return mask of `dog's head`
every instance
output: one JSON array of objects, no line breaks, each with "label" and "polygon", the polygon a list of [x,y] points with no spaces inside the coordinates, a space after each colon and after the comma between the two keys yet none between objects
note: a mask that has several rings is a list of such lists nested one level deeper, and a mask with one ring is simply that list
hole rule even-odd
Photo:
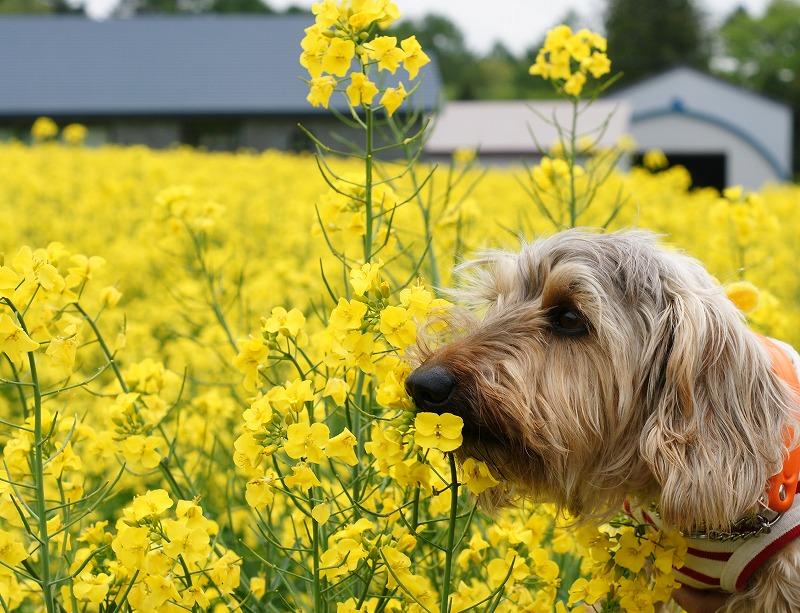
[{"label": "dog's head", "polygon": [[433,349],[420,348],[421,364],[407,379],[407,387],[419,410],[454,413],[465,419],[463,454],[486,461],[504,481],[485,501],[488,506],[505,503],[518,493],[552,501],[574,514],[606,516],[618,510],[624,498],[659,501],[665,522],[682,527],[725,527],[755,505],[767,480],[781,465],[786,427],[795,424],[788,392],[772,373],[768,356],[737,310],[698,262],[682,254],[659,249],[653,236],[641,231],[607,234],[570,230],[525,246],[519,253],[490,252],[465,267],[466,286],[455,295],[474,315],[461,317],[457,325],[464,331],[453,341]]}]

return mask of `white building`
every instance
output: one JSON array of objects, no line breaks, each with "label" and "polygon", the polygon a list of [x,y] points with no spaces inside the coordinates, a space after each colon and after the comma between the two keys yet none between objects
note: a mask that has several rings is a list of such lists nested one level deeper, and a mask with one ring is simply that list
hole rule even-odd
[{"label": "white building", "polygon": [[656,148],[663,151],[671,164],[682,164],[690,170],[696,184],[716,186],[741,185],[749,189],[759,189],[764,183],[790,180],[792,173],[792,114],[789,107],[690,68],[679,67],[647,79],[614,93],[609,99],[628,102],[632,109],[631,132],[640,152]]},{"label": "white building", "polygon": [[[462,149],[476,149],[482,162],[491,164],[534,163],[560,142],[559,125],[562,131],[571,125],[573,108],[571,103],[564,101],[447,101],[434,119],[433,128],[424,149],[427,160],[445,161],[456,151]],[[625,101],[597,101],[589,106],[581,102],[576,131],[583,139],[593,142],[597,148],[607,148],[617,143],[621,137],[630,132],[631,108]]]},{"label": "white building", "polygon": [[[692,175],[694,186],[709,186],[721,189],[730,185],[741,185],[749,189],[759,189],[764,183],[790,180],[792,175],[792,113],[789,107],[690,68],[679,67],[644,80],[597,101],[580,114],[577,133],[598,137],[601,148],[614,144],[625,134],[631,135],[637,146],[634,165],[648,149],[661,149],[671,165],[684,165]],[[563,101],[493,101],[459,102],[451,101],[445,103],[435,120],[432,133],[425,149],[427,158],[437,161],[448,158],[456,149],[469,148],[478,149],[481,161],[487,164],[532,163],[545,154],[560,138],[552,119],[565,128],[570,125],[572,105]]]}]

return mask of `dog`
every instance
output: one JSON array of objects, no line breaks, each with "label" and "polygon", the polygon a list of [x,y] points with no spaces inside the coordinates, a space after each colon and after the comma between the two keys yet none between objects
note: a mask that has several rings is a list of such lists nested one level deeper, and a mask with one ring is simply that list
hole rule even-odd
[{"label": "dog", "polygon": [[[521,252],[487,251],[457,271],[466,279],[452,297],[468,308],[453,326],[461,331],[442,345],[420,343],[417,368],[407,377],[406,388],[419,410],[460,415],[464,420],[462,456],[485,460],[502,482],[481,496],[480,503],[491,510],[522,496],[552,503],[577,518],[609,519],[627,503],[657,509],[660,525],[678,528],[689,537],[688,568],[693,554],[702,571],[675,571],[682,584],[729,593],[721,610],[776,613],[800,610],[800,495],[794,503],[798,467],[783,464],[798,443],[797,355],[789,345],[760,337],[748,328],[744,317],[698,260],[677,251],[660,247],[656,235],[638,230],[604,234],[575,228],[522,246]],[[795,382],[782,380],[775,359],[784,362]],[[706,563],[726,568],[706,570]]]}]

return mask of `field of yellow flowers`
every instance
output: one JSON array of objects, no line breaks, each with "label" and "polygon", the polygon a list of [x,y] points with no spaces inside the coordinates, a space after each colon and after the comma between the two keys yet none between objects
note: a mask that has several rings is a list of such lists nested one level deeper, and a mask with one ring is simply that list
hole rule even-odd
[{"label": "field of yellow flowers", "polygon": [[[793,213],[800,190],[790,185],[767,187],[757,193],[689,189],[690,179],[680,167],[661,171],[657,154],[643,167],[620,173],[606,152],[578,153],[573,140],[532,168],[484,169],[462,155],[448,168],[373,162],[371,155],[347,159],[278,153],[210,153],[183,148],[155,151],[140,147],[83,148],[80,127],[61,131],[45,121],[34,128],[34,144],[0,143],[0,218],[3,226],[0,266],[0,607],[30,611],[334,611],[339,612],[652,610],[674,587],[670,568],[682,560],[682,540],[673,533],[651,533],[623,518],[611,525],[571,529],[551,508],[526,502],[490,520],[477,507],[474,496],[499,483],[483,463],[468,460],[458,467],[451,452],[459,446],[461,425],[455,417],[416,413],[402,386],[410,368],[405,355],[428,319],[449,308],[436,289],[454,284],[453,265],[486,246],[509,248],[567,225],[648,228],[700,258],[716,276],[752,302],[748,316],[758,330],[798,345],[798,224]],[[388,120],[405,98],[403,85],[380,92],[369,79],[370,69],[404,69],[412,81],[425,58],[415,41],[386,41],[373,26],[394,14],[350,12],[344,21],[335,2],[323,2],[303,44],[312,104],[324,105],[344,77],[352,106],[364,105],[363,128]],[[561,29],[535,67],[577,103],[585,82],[608,72],[602,38]],[[549,68],[566,43],[584,45],[587,60],[563,75]],[[362,55],[362,72],[346,76],[355,53]]]}]

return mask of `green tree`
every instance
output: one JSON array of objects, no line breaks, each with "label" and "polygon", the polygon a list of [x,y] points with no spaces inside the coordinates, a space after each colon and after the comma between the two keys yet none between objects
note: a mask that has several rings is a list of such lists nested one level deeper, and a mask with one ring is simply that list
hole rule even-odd
[{"label": "green tree", "polygon": [[79,14],[84,12],[83,3],[79,0],[75,0],[71,2],[64,0],[0,0],[0,14],[42,14],[65,13]]},{"label": "green tree", "polygon": [[113,11],[116,16],[130,16],[136,14],[204,13],[275,13],[263,0],[120,0]]},{"label": "green tree", "polygon": [[476,82],[477,58],[467,47],[463,33],[454,22],[441,15],[430,14],[418,20],[404,20],[393,27],[391,34],[401,39],[414,35],[426,51],[432,51],[438,62],[448,99],[474,99],[478,97],[479,83]]},{"label": "green tree", "polygon": [[[772,0],[761,17],[752,16],[743,8],[739,8],[728,17],[721,28],[719,34],[722,47],[722,57],[714,63],[717,74],[751,90],[791,105],[796,118],[800,116],[800,2],[796,0]],[[793,139],[794,173],[800,172],[800,123],[795,119]]]},{"label": "green tree", "polygon": [[687,65],[702,69],[707,69],[709,56],[709,39],[705,31],[703,15],[692,0],[609,0],[605,16],[605,26],[609,47],[612,51],[615,71],[621,71],[624,75],[623,83],[627,84],[677,65]]}]

